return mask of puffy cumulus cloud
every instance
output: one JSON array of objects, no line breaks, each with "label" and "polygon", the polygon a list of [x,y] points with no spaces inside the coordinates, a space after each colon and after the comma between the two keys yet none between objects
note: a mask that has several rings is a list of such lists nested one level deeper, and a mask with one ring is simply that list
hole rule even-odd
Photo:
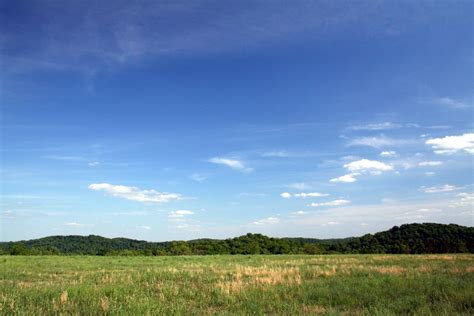
[{"label": "puffy cumulus cloud", "polygon": [[258,226],[265,225],[269,225],[278,224],[280,221],[280,219],[276,217],[270,217],[263,219],[253,222],[254,225],[260,225]]},{"label": "puffy cumulus cloud", "polygon": [[282,196],[284,198],[288,199],[292,197],[308,198],[309,197],[324,197],[330,195],[328,194],[316,192],[302,193],[298,193],[292,194],[288,192],[284,192],[279,195]]},{"label": "puffy cumulus cloud", "polygon": [[177,211],[169,212],[168,217],[171,218],[183,218],[188,215],[193,215],[194,213],[193,211],[187,210],[175,210]]},{"label": "puffy cumulus cloud", "polygon": [[397,152],[393,151],[382,151],[379,155],[382,157],[386,158],[390,158],[397,157],[398,156]]},{"label": "puffy cumulus cloud", "polygon": [[423,161],[418,164],[418,165],[422,167],[430,167],[439,166],[443,164],[443,162],[441,161]]},{"label": "puffy cumulus cloud", "polygon": [[360,175],[360,173],[350,173],[336,178],[330,179],[330,182],[336,182],[347,183],[351,183],[357,181],[356,176]]},{"label": "puffy cumulus cloud", "polygon": [[387,164],[378,161],[365,159],[361,159],[361,160],[354,161],[344,165],[344,168],[348,169],[350,171],[360,172],[367,171],[375,170],[376,171],[388,171],[393,170],[393,167]]},{"label": "puffy cumulus cloud", "polygon": [[208,160],[208,162],[216,164],[224,165],[229,167],[232,169],[242,172],[247,173],[253,171],[253,169],[245,166],[244,162],[241,161],[236,159],[232,159],[219,157],[213,157]]},{"label": "puffy cumulus cloud", "polygon": [[335,200],[321,203],[313,203],[309,204],[309,206],[316,207],[335,206],[341,206],[346,205],[351,203],[351,201],[343,199],[337,199],[339,200]]},{"label": "puffy cumulus cloud", "polygon": [[351,172],[351,173],[338,177],[330,179],[330,182],[351,183],[357,181],[357,176],[368,173],[374,175],[378,175],[385,171],[393,170],[392,166],[379,161],[365,159],[361,159],[344,164],[344,168]]},{"label": "puffy cumulus cloud", "polygon": [[453,185],[446,184],[442,186],[423,187],[420,188],[420,190],[426,193],[438,193],[449,192],[454,191],[459,189],[461,189]]},{"label": "puffy cumulus cloud", "polygon": [[428,139],[426,142],[427,145],[431,145],[435,153],[440,154],[446,154],[448,155],[463,151],[474,155],[474,133],[465,133],[465,134],[454,136],[448,136],[441,138],[436,138]]},{"label": "puffy cumulus cloud", "polygon": [[96,191],[103,191],[112,196],[117,197],[124,198],[129,200],[147,203],[163,203],[182,199],[181,195],[176,193],[172,193],[160,192],[152,189],[150,190],[142,190],[136,187],[130,186],[118,185],[114,185],[106,183],[99,183],[95,184],[90,184],[89,189]]},{"label": "puffy cumulus cloud", "polygon": [[284,192],[280,194],[281,197],[287,199],[291,198],[292,197],[291,193],[287,192]]}]

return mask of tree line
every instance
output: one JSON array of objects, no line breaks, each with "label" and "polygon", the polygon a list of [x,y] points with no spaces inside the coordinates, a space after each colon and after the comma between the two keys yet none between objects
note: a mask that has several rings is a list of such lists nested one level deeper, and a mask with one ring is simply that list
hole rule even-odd
[{"label": "tree line", "polygon": [[208,239],[202,239],[187,241],[151,242],[122,238],[115,238],[111,239],[93,235],[87,236],[52,236],[34,240],[0,243],[0,255],[76,255],[128,256],[201,255],[232,254],[230,255],[268,254],[384,254],[463,253],[474,253],[474,228],[451,224],[447,225],[443,224],[426,223],[422,224],[407,224],[394,227],[387,231],[356,237],[340,239],[284,238],[274,238],[265,236],[261,234],[248,234],[238,237],[224,240]]}]

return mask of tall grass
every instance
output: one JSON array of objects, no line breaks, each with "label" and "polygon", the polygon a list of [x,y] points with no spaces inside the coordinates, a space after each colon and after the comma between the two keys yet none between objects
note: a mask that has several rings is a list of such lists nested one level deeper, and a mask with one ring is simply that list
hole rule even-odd
[{"label": "tall grass", "polygon": [[303,256],[275,256],[135,257],[87,257],[83,256],[67,257],[0,257],[0,314],[212,314],[216,313],[233,314],[375,314],[384,315],[399,314],[474,315],[474,255],[364,255]]}]

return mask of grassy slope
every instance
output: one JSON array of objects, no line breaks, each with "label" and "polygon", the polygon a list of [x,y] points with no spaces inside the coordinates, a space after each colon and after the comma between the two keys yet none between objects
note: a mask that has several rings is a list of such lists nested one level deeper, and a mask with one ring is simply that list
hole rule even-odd
[{"label": "grassy slope", "polygon": [[374,314],[387,315],[396,313],[437,314],[474,314],[474,255],[371,255],[293,256],[276,256],[136,257],[87,257],[83,256],[67,257],[0,257],[0,314],[18,313],[39,314],[66,313],[96,314],[100,313],[155,314],[159,313],[190,314],[224,313],[335,314],[346,312],[353,314]]}]

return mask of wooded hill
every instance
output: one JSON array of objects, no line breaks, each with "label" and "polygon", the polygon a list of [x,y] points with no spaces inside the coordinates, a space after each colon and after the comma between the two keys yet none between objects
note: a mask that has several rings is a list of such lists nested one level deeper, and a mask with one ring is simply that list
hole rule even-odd
[{"label": "wooded hill", "polygon": [[188,241],[151,242],[122,238],[106,238],[94,235],[86,236],[53,236],[32,240],[0,243],[0,254],[23,255],[156,255],[203,255],[226,254],[321,254],[344,253],[361,253],[365,254],[376,253],[412,254],[431,253],[474,253],[474,228],[451,224],[447,225],[443,224],[425,223],[421,224],[407,224],[394,227],[387,231],[356,237],[340,239],[284,238],[273,238],[258,234],[249,234],[235,238],[222,240],[208,239],[200,239]]}]

